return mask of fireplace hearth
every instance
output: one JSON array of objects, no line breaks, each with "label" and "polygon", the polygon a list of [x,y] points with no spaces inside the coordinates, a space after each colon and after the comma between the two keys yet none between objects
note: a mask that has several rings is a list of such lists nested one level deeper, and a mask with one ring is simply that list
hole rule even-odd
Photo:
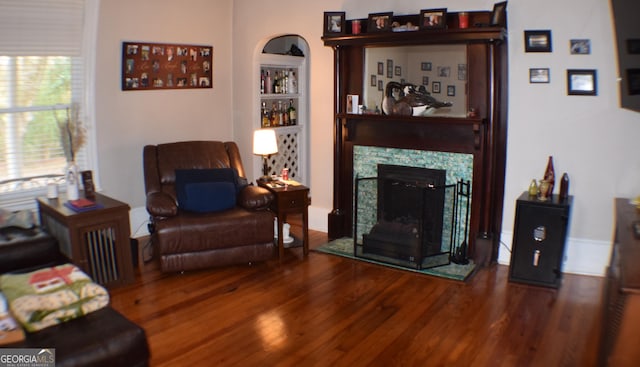
[{"label": "fireplace hearth", "polygon": [[461,231],[465,230],[468,223],[468,205],[460,205],[461,198],[465,200],[463,204],[468,204],[470,194],[459,195],[465,191],[459,189],[462,182],[446,185],[446,170],[379,164],[377,177],[356,178],[356,187],[355,208],[357,226],[354,241],[354,255],[406,267],[421,269],[450,264],[452,251],[456,250]]}]

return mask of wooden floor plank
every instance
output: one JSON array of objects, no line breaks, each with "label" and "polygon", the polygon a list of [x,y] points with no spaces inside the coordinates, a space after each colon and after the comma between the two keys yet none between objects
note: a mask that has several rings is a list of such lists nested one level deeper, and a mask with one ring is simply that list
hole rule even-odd
[{"label": "wooden floor plank", "polygon": [[[154,260],[138,269],[135,284],[111,290],[111,300],[114,307],[146,330],[152,354],[151,366],[391,366],[596,366],[597,336],[603,278],[566,274],[559,290],[531,286],[508,282],[508,267],[498,265],[480,270],[466,282],[452,281],[352,260],[313,251],[305,259],[300,248],[287,249],[284,261],[241,265],[183,273],[161,273]],[[311,250],[327,240],[325,233],[310,230]],[[292,227],[293,234],[300,229]]]}]

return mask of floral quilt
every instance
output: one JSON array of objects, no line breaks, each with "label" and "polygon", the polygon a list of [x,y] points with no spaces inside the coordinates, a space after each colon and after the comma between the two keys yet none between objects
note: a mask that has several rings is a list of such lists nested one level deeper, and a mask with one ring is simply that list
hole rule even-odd
[{"label": "floral quilt", "polygon": [[17,321],[29,332],[33,332],[77,318],[107,306],[109,302],[109,295],[106,289],[92,281],[93,280],[73,264],[65,264],[59,266],[41,269],[30,273],[20,274],[7,274],[0,276],[0,287],[6,298],[11,312]]}]

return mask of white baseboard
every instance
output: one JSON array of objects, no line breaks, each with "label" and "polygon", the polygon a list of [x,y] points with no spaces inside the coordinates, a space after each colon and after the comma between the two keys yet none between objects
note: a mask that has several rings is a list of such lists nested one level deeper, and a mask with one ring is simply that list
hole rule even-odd
[{"label": "white baseboard", "polygon": [[[562,271],[565,273],[594,276],[604,276],[607,267],[609,263],[611,248],[611,243],[607,241],[599,241],[575,238],[569,238],[566,245]],[[501,236],[501,242],[498,259],[498,264],[509,265],[510,263],[513,233],[504,231]]]},{"label": "white baseboard", "polygon": [[331,211],[331,209],[309,206],[309,228],[313,230],[324,232],[328,232],[328,215]]},{"label": "white baseboard", "polygon": [[130,216],[131,238],[137,238],[149,235],[147,224],[149,223],[149,215],[145,207],[137,207],[130,210]]},{"label": "white baseboard", "polygon": [[[611,247],[611,243],[607,241],[599,241],[575,238],[569,238],[565,250],[565,254],[563,264],[563,272],[566,273],[595,276],[604,276],[609,262]],[[147,225],[149,222],[149,216],[145,207],[138,207],[132,209],[130,213],[131,237],[136,238],[149,235]],[[332,210],[325,208],[309,206],[309,228],[313,230],[324,232],[328,232],[328,214]],[[505,231],[501,234],[501,243],[499,249],[498,264],[509,265],[510,261],[513,233]]]}]

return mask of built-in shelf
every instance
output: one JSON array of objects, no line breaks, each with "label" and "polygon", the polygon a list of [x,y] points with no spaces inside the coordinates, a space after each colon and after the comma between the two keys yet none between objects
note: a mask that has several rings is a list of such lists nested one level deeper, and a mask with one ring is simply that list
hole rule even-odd
[{"label": "built-in shelf", "polygon": [[[267,128],[276,130],[278,153],[271,156],[269,162],[270,174],[275,175],[279,174],[283,168],[287,168],[291,178],[303,183],[308,182],[308,137],[309,123],[308,119],[307,80],[307,65],[305,57],[264,53],[260,56],[260,73],[264,74],[269,70],[271,78],[275,78],[274,72],[286,74],[290,77],[295,77],[297,86],[294,93],[273,93],[273,90],[257,91],[258,101],[256,108],[259,118],[256,122],[259,128]],[[269,124],[265,125],[262,116],[263,104],[270,113],[277,109],[278,116],[283,110],[289,119],[288,108],[290,100],[295,108],[296,118],[295,123],[282,119],[269,120]]]}]

